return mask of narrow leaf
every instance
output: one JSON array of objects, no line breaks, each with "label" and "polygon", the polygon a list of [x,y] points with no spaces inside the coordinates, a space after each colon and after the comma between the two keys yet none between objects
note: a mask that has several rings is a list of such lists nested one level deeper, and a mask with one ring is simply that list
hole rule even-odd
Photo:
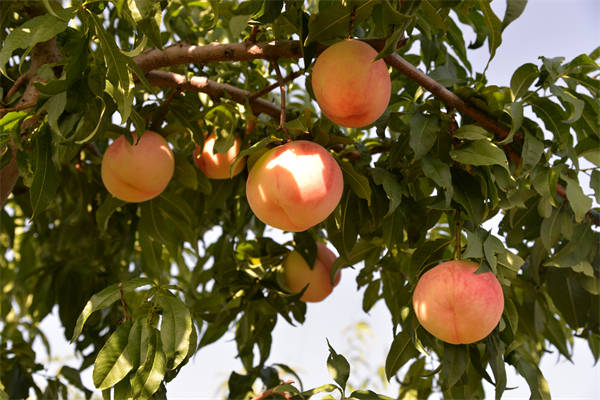
[{"label": "narrow leaf", "polygon": [[[83,326],[90,315],[94,312],[109,306],[116,301],[120,299],[120,293],[119,284],[114,284],[93,295],[86,304],[82,312],[78,317],[71,342],[74,342],[81,333]],[[123,283],[123,292],[126,293],[134,290],[142,286],[152,284],[151,280],[147,278],[135,278]]]},{"label": "narrow leaf", "polygon": [[134,361],[130,353],[127,349],[128,338],[133,323],[128,321],[118,327],[116,331],[111,335],[96,357],[93,372],[93,380],[95,387],[101,390],[107,389],[113,386],[121,380],[132,370]]},{"label": "narrow leaf", "polygon": [[192,329],[192,321],[190,313],[186,305],[177,297],[170,294],[162,294],[158,296],[158,303],[162,309],[162,317],[160,330],[163,347],[168,364],[169,369],[175,369],[183,360],[186,356],[190,345],[190,337]]},{"label": "narrow leaf", "polygon": [[54,198],[58,186],[59,176],[52,160],[52,155],[51,134],[45,125],[41,130],[36,140],[34,155],[34,175],[30,193],[30,198],[33,214],[32,218],[46,209]]}]

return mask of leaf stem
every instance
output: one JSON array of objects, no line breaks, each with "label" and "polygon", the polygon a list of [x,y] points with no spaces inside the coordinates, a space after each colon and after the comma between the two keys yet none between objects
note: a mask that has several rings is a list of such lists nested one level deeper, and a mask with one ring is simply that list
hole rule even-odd
[{"label": "leaf stem", "polygon": [[122,304],[125,316],[122,321],[123,322],[132,320],[131,319],[125,302],[123,288],[123,284],[121,283],[119,283],[120,296],[121,304]]},{"label": "leaf stem", "polygon": [[280,123],[280,127],[285,134],[288,142],[292,140],[290,134],[285,125],[286,121],[285,112],[286,104],[285,83],[278,63],[275,59],[271,61],[274,68],[278,78],[281,95],[281,100]]}]

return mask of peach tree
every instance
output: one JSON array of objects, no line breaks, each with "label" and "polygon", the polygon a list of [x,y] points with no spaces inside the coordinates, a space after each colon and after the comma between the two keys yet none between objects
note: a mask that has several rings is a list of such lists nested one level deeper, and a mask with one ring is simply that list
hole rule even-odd
[{"label": "peach tree", "polygon": [[[523,13],[527,0],[505,0],[505,15],[496,15],[488,0],[253,0],[239,1],[161,0],[45,0],[0,3],[0,332],[0,398],[66,397],[68,386],[91,396],[79,373],[92,367],[94,384],[105,398],[166,398],[169,384],[198,350],[234,331],[239,361],[233,361],[228,384],[229,398],[308,398],[320,392],[360,399],[388,399],[368,388],[346,389],[351,364],[331,347],[326,359],[334,380],[324,377],[322,386],[306,389],[285,379],[290,369],[270,359],[273,330],[278,320],[300,325],[306,318],[305,285],[286,284],[284,266],[291,253],[304,270],[317,265],[317,248],[325,244],[339,255],[325,266],[330,291],[337,273],[355,267],[364,313],[380,301],[388,308],[394,332],[385,363],[386,378],[402,382],[397,398],[413,395],[421,399],[437,391],[450,398],[483,397],[483,380],[494,384],[497,399],[507,390],[506,367],[510,365],[525,378],[535,399],[551,396],[538,364],[545,351],[555,351],[570,360],[574,336],[586,340],[596,361],[600,356],[600,291],[599,212],[592,206],[600,200],[600,157],[599,48],[570,60],[540,57],[515,69],[508,87],[497,85],[471,66],[468,50],[487,45],[491,64],[506,27]],[[420,277],[442,262],[463,258],[499,282],[504,304],[490,334],[472,343],[447,344],[423,327],[413,305],[413,293]],[[308,203],[305,198],[327,187],[305,177],[295,186],[284,180],[294,172],[274,174],[263,155],[303,140],[319,146],[339,171],[340,196]],[[42,368],[32,347],[35,340],[48,341],[38,324],[54,310],[82,361],[79,368],[64,367],[41,386],[33,378]],[[256,164],[260,169],[252,197],[280,209],[298,217],[330,204],[320,217],[278,241],[264,232],[272,230],[248,203],[247,181]],[[149,130],[169,153],[157,163],[154,150],[142,150],[135,164],[109,154],[139,149]],[[162,186],[148,198],[121,198],[104,183],[107,178],[128,189]],[[333,52],[313,70],[320,54],[351,37],[362,58],[359,69],[345,50]],[[497,216],[498,232],[486,230],[483,224]],[[306,160],[303,177],[321,171]],[[199,168],[220,167],[219,180]],[[275,200],[265,198],[270,189],[285,195]],[[468,44],[462,35],[474,31],[477,40]],[[151,174],[168,175],[164,186]],[[352,128],[338,125],[350,117]],[[589,174],[589,188],[580,182]],[[121,150],[108,150],[116,142]]]}]

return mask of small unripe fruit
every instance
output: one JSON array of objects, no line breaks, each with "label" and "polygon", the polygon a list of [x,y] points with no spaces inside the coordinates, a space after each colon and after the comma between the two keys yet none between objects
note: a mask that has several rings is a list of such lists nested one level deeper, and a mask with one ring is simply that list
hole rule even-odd
[{"label": "small unripe fruit", "polygon": [[266,224],[287,231],[303,231],[325,220],[335,208],[340,201],[343,189],[343,175],[337,162],[327,150],[314,142],[306,141],[293,141],[269,150],[258,159],[251,168],[246,185],[246,194],[248,202],[256,217]]},{"label": "small unripe fruit", "polygon": [[337,272],[333,285],[330,276],[332,266],[337,257],[327,246],[321,243],[317,242],[317,255],[313,268],[311,269],[299,252],[294,251],[290,252],[284,261],[283,266],[285,274],[286,286],[294,293],[300,292],[305,287],[307,287],[300,299],[305,302],[319,302],[326,298],[332,291],[334,286],[338,284],[341,277],[340,271]]},{"label": "small unripe fruit", "polygon": [[373,62],[378,53],[369,45],[359,40],[348,39],[330,46],[317,58],[312,71],[312,86],[315,97],[323,113],[334,122],[344,127],[361,127],[371,124],[381,116],[387,107],[391,96],[391,79],[385,62],[381,59]]},{"label": "small unripe fruit", "polygon": [[228,179],[240,173],[246,166],[245,157],[235,162],[236,158],[240,151],[241,143],[241,139],[237,136],[233,144],[226,153],[213,153],[215,143],[217,138],[215,132],[209,136],[205,138],[203,148],[199,144],[194,151],[193,156],[195,164],[208,178],[215,179]]},{"label": "small unripe fruit", "polygon": [[488,336],[497,325],[501,317],[504,306],[504,299],[501,286],[494,274],[490,272],[475,274],[479,266],[475,263],[457,260],[445,262],[429,270],[422,275],[417,283],[413,296],[413,308],[420,323],[425,329],[440,340],[453,344],[466,344],[476,342]]},{"label": "small unripe fruit", "polygon": [[158,196],[167,186],[174,173],[174,156],[165,139],[157,133],[147,130],[138,141],[135,132],[133,136],[133,145],[129,143],[124,135],[119,136],[107,149],[103,157],[101,165],[101,177],[106,188],[114,197],[127,202],[142,202]]}]

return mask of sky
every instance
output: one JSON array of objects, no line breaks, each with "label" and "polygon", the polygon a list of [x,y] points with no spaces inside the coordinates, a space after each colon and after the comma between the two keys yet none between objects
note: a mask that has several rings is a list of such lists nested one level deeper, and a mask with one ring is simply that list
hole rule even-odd
[{"label": "sky", "polygon": [[[355,283],[356,271],[344,269],[340,283],[329,297],[320,303],[308,304],[306,323],[293,327],[280,318],[273,334],[273,344],[269,363],[284,363],[296,369],[306,389],[332,382],[326,367],[327,338],[338,353],[354,357],[362,354],[363,360],[350,376],[350,382],[357,383],[366,378],[371,380],[370,388],[391,396],[397,394],[397,385],[384,386],[375,374],[383,364],[393,338],[389,313],[381,300],[367,316],[362,310],[363,290],[357,292]],[[527,62],[539,63],[539,56],[551,57],[562,56],[569,60],[600,45],[600,0],[530,0],[523,14],[504,31],[502,43],[487,72],[489,84],[508,86],[513,72],[521,65]],[[184,366],[176,379],[167,385],[168,399],[210,399],[221,398],[226,394],[225,385],[231,370],[242,372],[240,362],[235,359],[236,349],[233,334],[229,333],[216,343],[199,351],[188,365]],[[600,366],[594,366],[592,355],[585,341],[575,340],[573,363],[558,357],[556,350],[543,357],[540,367],[548,382],[554,399],[600,399]],[[45,319],[40,328],[48,334],[54,353],[62,361],[52,364],[51,371],[63,363],[77,367],[79,360],[63,358],[71,353],[54,312],[54,317]],[[529,398],[529,390],[525,381],[514,373],[511,366],[507,366],[508,386],[517,388],[506,392],[502,398],[511,399]],[[475,71],[482,71],[488,59],[488,51],[486,46],[469,54]],[[495,0],[492,5],[499,17],[504,14],[505,0]],[[84,375],[84,383],[91,389],[91,367]],[[487,397],[493,398],[494,388],[486,384]],[[39,362],[46,359],[45,353],[38,345]],[[365,336],[363,342],[357,339],[359,333]],[[274,237],[280,238],[278,230],[273,230]],[[366,324],[370,329],[355,329]]]}]

